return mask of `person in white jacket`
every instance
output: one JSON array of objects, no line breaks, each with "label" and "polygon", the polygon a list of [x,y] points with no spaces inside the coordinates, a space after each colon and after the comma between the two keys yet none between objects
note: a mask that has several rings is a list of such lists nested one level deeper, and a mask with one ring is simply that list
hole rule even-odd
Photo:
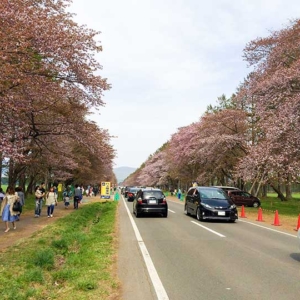
[{"label": "person in white jacket", "polygon": [[52,186],[49,191],[46,195],[46,200],[47,212],[48,218],[53,217],[54,208],[57,202],[57,195],[54,191],[54,189]]}]

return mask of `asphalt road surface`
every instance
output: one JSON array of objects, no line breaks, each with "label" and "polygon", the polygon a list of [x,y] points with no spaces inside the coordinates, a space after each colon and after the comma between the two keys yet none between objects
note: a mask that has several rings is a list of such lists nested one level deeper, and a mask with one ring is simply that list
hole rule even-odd
[{"label": "asphalt road surface", "polygon": [[[137,219],[132,213],[132,202],[128,202],[121,197],[119,211],[120,243],[118,273],[123,285],[123,300],[154,299],[188,300],[233,299],[287,300],[300,299],[300,252],[295,233],[284,231],[277,227],[259,222],[253,222],[241,219],[234,223],[208,221],[199,223],[195,218],[184,215],[182,203],[168,201],[169,207],[168,219],[158,216],[147,216]],[[146,263],[144,259],[142,244],[146,250]],[[136,237],[137,229],[140,236],[140,241]],[[157,272],[158,280],[152,275]],[[149,260],[154,264],[149,267]]]}]

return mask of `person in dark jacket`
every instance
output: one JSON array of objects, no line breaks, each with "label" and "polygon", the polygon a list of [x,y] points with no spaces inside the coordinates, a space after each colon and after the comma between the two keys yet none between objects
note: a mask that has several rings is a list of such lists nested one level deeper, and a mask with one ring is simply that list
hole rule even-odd
[{"label": "person in dark jacket", "polygon": [[74,196],[74,209],[78,209],[78,203],[82,198],[82,191],[78,184],[75,185]]}]

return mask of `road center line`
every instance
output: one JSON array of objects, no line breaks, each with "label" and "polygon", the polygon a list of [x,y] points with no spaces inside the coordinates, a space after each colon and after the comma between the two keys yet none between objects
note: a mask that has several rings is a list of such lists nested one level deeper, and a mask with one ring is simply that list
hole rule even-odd
[{"label": "road center line", "polygon": [[151,258],[149,253],[137,227],[135,222],[127,206],[123,196],[122,195],[122,199],[129,217],[131,223],[142,254],[149,274],[151,280],[156,293],[157,297],[158,300],[168,300],[169,298],[164,288],[157,272]]},{"label": "road center line", "polygon": [[196,225],[201,227],[217,235],[221,237],[227,237],[209,228],[198,223],[194,221],[190,221]]},{"label": "road center line", "polygon": [[175,211],[169,209],[167,210],[173,213],[175,213]]}]

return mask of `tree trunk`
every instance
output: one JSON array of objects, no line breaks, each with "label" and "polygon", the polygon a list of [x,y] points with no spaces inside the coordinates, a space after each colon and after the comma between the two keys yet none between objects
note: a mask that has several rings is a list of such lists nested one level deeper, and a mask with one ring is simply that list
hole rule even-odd
[{"label": "tree trunk", "polygon": [[0,186],[1,188],[2,180],[2,161],[3,157],[1,152],[0,154],[0,158],[1,162],[0,167]]},{"label": "tree trunk", "polygon": [[286,198],[287,200],[291,200],[292,198],[291,183],[291,176],[292,175],[288,174],[286,186]]},{"label": "tree trunk", "polygon": [[267,197],[267,186],[265,183],[262,188],[262,197]]},{"label": "tree trunk", "polygon": [[278,179],[277,186],[277,190],[274,189],[277,194],[278,194],[277,197],[281,199],[279,194],[282,194],[281,190],[280,179],[280,175],[278,172]]},{"label": "tree trunk", "polygon": [[[279,197],[281,201],[287,201],[286,197],[284,196],[278,187],[275,187],[271,182],[270,185],[278,195],[278,199]],[[280,187],[279,184],[278,186]]]},{"label": "tree trunk", "polygon": [[9,165],[8,180],[8,186],[14,186],[14,164],[13,159],[10,158],[9,161]]}]

